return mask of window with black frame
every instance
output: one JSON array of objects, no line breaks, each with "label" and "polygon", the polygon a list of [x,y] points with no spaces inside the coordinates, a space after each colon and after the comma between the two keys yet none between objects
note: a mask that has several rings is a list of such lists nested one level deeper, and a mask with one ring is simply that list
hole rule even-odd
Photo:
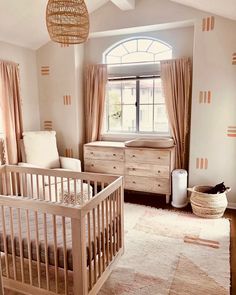
[{"label": "window with black frame", "polygon": [[[105,129],[106,133],[125,133],[154,134],[169,134],[169,127],[165,103],[162,90],[161,80],[159,75],[153,73],[149,75],[140,74],[132,76],[110,77],[107,85]],[[126,40],[115,45],[104,53],[104,60],[109,68],[115,68],[117,72],[125,72],[129,67],[129,71],[133,67],[133,73],[139,66],[139,71],[145,67],[152,67],[160,62],[160,60],[172,58],[172,48],[163,42],[152,38],[142,38],[140,37]]]}]

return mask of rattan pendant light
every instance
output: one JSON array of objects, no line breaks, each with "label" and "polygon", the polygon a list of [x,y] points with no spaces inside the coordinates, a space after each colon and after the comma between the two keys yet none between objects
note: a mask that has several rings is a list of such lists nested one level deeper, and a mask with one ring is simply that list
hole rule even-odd
[{"label": "rattan pendant light", "polygon": [[87,8],[84,0],[49,0],[47,5],[46,14],[46,19],[47,27],[51,40],[63,44],[78,44],[83,43],[87,40],[89,32],[89,16]]}]

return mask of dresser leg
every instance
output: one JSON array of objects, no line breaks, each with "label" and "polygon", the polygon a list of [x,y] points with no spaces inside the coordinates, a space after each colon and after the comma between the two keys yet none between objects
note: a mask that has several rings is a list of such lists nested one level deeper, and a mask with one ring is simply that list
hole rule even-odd
[{"label": "dresser leg", "polygon": [[169,204],[170,200],[170,195],[166,195],[166,204]]}]

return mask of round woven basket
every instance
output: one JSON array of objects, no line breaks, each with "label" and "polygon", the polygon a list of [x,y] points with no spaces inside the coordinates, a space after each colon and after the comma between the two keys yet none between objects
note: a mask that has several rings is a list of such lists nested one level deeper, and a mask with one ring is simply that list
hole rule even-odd
[{"label": "round woven basket", "polygon": [[223,193],[215,194],[209,194],[204,192],[208,191],[211,187],[212,188],[211,186],[195,186],[192,188],[187,190],[192,191],[191,195],[190,200],[192,208],[194,214],[200,217],[207,218],[218,218],[222,217],[228,204],[226,194],[230,189]]}]

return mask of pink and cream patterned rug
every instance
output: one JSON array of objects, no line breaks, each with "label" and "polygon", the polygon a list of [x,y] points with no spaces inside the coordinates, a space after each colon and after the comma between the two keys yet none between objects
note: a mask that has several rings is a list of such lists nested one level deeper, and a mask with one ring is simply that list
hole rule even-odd
[{"label": "pink and cream patterned rug", "polygon": [[167,294],[172,295],[225,295],[230,294],[230,255],[229,251],[230,243],[230,227],[229,220],[225,219],[218,219],[212,220],[199,218],[192,214],[171,211],[130,204],[125,204],[125,253],[100,291],[98,295],[163,295]]},{"label": "pink and cream patterned rug", "polygon": [[[230,227],[229,220],[225,219],[218,219],[212,220],[199,218],[192,214],[177,212],[130,204],[125,204],[125,253],[119,261],[117,265],[99,293],[99,295],[216,295],[230,295],[230,255],[229,251],[230,241]],[[5,295],[17,295],[21,293],[8,290],[6,290]]]}]

